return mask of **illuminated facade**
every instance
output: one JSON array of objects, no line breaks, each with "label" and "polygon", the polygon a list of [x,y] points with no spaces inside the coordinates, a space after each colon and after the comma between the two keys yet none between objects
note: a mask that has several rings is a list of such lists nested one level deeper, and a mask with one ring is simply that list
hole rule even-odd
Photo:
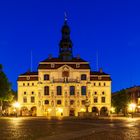
[{"label": "illuminated facade", "polygon": [[66,19],[61,31],[62,33],[62,38],[59,44],[59,56],[55,58],[51,56],[44,60],[39,63],[38,70],[37,72],[28,72],[21,74],[18,78],[18,101],[21,105],[21,115],[26,116],[24,115],[51,116],[78,116],[78,112],[85,112],[86,108],[85,107],[85,100],[88,99],[89,103],[88,112],[98,112],[98,114],[105,114],[109,113],[111,105],[111,80],[110,75],[104,73],[101,68],[99,71],[91,71],[89,63],[78,56],[76,57],[73,56],[72,48],[73,48],[72,42],[70,38],[70,29],[68,25]]}]

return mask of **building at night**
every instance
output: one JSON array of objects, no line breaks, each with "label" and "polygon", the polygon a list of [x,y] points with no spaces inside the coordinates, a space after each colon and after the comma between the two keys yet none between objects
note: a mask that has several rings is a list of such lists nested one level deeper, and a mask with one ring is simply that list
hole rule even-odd
[{"label": "building at night", "polygon": [[85,101],[89,100],[88,101],[89,105],[88,110],[90,112],[95,112],[99,114],[104,114],[110,112],[111,102],[111,79],[109,74],[107,74],[101,69],[98,71],[91,71],[90,64],[78,56],[77,57],[73,56],[73,45],[70,36],[70,29],[67,23],[67,21],[65,18],[64,24],[61,31],[62,35],[59,45],[59,56],[55,58],[51,56],[44,60],[39,63],[37,72],[27,72],[23,74],[19,75],[17,82],[18,84],[18,101],[21,105],[20,110],[21,115],[26,116],[26,115],[47,116],[78,116],[78,112],[85,112],[86,110]]}]

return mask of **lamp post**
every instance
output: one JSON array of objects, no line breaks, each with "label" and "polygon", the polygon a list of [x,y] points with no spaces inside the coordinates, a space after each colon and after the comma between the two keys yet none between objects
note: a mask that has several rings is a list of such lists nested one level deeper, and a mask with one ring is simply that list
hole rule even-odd
[{"label": "lamp post", "polygon": [[16,117],[18,117],[18,109],[20,108],[20,104],[17,102],[16,101],[13,105],[14,108],[16,113]]},{"label": "lamp post", "polygon": [[134,113],[136,106],[136,104],[135,103],[131,103],[130,105],[129,103],[129,109],[132,113],[132,119],[134,117]]}]

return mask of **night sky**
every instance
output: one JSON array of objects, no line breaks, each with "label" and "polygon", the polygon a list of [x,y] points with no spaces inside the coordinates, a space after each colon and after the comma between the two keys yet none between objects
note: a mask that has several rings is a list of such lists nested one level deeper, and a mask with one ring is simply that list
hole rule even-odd
[{"label": "night sky", "polygon": [[140,85],[140,22],[140,2],[133,0],[37,0],[16,0],[0,0],[0,63],[4,65],[4,70],[13,86],[16,90],[16,82],[18,75],[27,71],[30,67],[30,55],[32,49],[33,59],[33,71],[37,70],[38,63],[48,57],[49,53],[56,57],[58,54],[58,46],[61,36],[61,28],[64,22],[64,11],[67,11],[68,23],[71,29],[71,38],[74,45],[73,47],[74,55],[80,54],[80,57],[90,62],[93,71],[97,69],[97,53],[98,51],[99,67],[103,68],[104,72],[111,74],[112,80],[112,91],[120,90],[120,89],[136,85]]}]

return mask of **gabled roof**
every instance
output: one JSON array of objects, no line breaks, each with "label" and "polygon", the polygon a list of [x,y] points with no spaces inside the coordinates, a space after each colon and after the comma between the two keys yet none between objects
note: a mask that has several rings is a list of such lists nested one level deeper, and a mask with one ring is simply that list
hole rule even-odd
[{"label": "gabled roof", "polygon": [[62,59],[54,57],[50,58],[48,58],[40,62],[88,62],[82,59],[83,58],[77,58],[75,57],[71,59],[73,60],[67,61],[63,61]]},{"label": "gabled roof", "polygon": [[38,72],[33,72],[27,71],[29,72],[26,72],[20,75],[21,76],[27,76],[34,75],[38,75]]},{"label": "gabled roof", "polygon": [[107,75],[105,76],[109,75],[108,76],[110,75],[104,72],[95,71],[91,71],[90,73],[91,77],[93,75]]}]

